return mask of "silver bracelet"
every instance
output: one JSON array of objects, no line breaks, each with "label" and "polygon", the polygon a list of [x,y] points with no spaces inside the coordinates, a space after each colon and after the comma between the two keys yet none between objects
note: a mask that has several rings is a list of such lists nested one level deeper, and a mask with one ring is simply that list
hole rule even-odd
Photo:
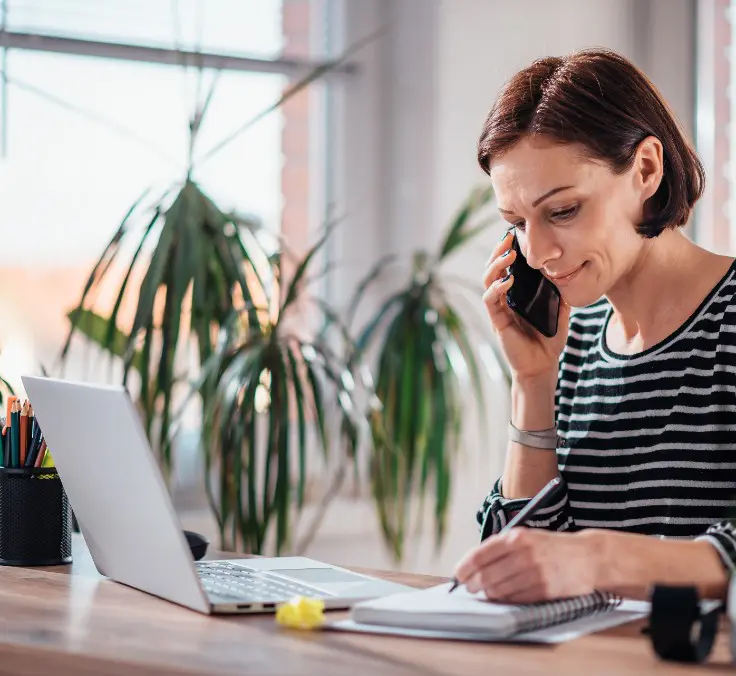
[{"label": "silver bracelet", "polygon": [[557,427],[542,430],[526,431],[517,429],[510,420],[508,430],[508,434],[510,440],[528,447],[545,450],[556,450],[558,441]]}]

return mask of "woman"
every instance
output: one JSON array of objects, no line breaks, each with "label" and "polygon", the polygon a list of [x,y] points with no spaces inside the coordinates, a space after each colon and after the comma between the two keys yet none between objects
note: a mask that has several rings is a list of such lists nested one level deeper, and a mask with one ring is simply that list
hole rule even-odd
[{"label": "woman", "polygon": [[[503,473],[479,511],[483,541],[458,564],[455,577],[471,591],[484,590],[489,598],[514,602],[531,602],[603,589],[644,596],[654,583],[695,585],[703,596],[724,597],[729,573],[736,570],[736,534],[726,519],[736,516],[736,266],[733,258],[714,254],[692,243],[681,231],[704,187],[703,169],[662,98],[647,78],[623,57],[606,50],[586,50],[567,57],[540,59],[508,81],[488,117],[479,142],[478,161],[491,179],[501,214],[512,225],[526,259],[557,286],[562,296],[558,335],[547,339],[526,324],[506,305],[506,294],[515,282],[506,269],[514,259],[510,231],[496,247],[486,268],[484,302],[513,374],[511,436],[522,441],[530,430],[549,440],[544,450],[510,440]],[[498,535],[498,531],[525,502],[558,474],[563,480],[556,498],[523,527]]]}]

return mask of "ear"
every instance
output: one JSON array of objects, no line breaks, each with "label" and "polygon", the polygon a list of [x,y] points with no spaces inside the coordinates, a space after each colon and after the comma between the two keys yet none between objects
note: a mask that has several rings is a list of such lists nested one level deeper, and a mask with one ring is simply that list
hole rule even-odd
[{"label": "ear", "polygon": [[661,182],[663,174],[663,145],[655,136],[649,136],[640,142],[635,155],[633,166],[635,183],[641,193],[644,202],[655,194]]}]

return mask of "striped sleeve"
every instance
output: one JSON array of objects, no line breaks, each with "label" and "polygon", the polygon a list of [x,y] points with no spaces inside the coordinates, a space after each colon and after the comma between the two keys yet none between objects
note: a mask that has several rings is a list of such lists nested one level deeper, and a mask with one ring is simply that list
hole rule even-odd
[{"label": "striped sleeve", "polygon": [[[499,478],[483,502],[476,516],[480,529],[481,541],[494,534],[498,533],[513,517],[520,510],[528,503],[531,498],[508,499],[503,496],[502,489],[502,478]],[[560,485],[556,488],[554,498],[551,504],[537,511],[533,518],[526,521],[524,525],[531,528],[540,528],[548,530],[561,531],[575,530],[575,525],[570,510],[567,487],[563,478]]]},{"label": "striped sleeve", "polygon": [[701,539],[709,541],[715,547],[728,571],[732,574],[736,573],[736,528],[733,523],[726,521],[722,521],[710,527],[703,536],[696,538],[697,541]]}]

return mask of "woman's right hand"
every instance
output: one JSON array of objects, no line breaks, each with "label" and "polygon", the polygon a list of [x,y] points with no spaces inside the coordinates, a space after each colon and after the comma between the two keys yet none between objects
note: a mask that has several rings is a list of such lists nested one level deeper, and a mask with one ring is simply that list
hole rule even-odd
[{"label": "woman's right hand", "polygon": [[508,276],[505,269],[515,261],[516,253],[511,247],[513,234],[510,230],[493,250],[484,274],[484,286],[486,290],[483,297],[494,331],[508,361],[514,379],[527,379],[557,373],[559,357],[566,343],[570,311],[570,307],[561,298],[557,334],[551,338],[545,337],[525,321],[508,306],[506,296],[514,281],[513,276]]}]

